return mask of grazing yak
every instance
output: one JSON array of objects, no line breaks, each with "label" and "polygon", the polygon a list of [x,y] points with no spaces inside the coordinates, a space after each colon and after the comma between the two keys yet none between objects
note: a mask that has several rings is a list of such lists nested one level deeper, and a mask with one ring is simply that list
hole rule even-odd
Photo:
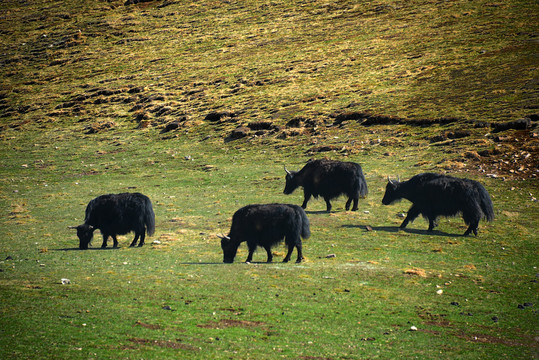
[{"label": "grazing yak", "polygon": [[108,236],[111,236],[113,240],[115,249],[118,246],[117,235],[124,235],[132,231],[135,232],[135,237],[130,246],[132,247],[136,245],[138,239],[140,238],[139,247],[143,246],[146,232],[150,237],[155,232],[155,216],[150,199],[145,195],[138,193],[121,193],[119,194],[108,194],[97,197],[89,202],[86,208],[84,223],[78,226],[72,228],[76,229],[79,240],[79,249],[87,249],[91,241],[95,230],[99,229],[103,237],[103,242],[101,248],[106,248]]},{"label": "grazing yak", "polygon": [[271,262],[273,257],[270,248],[279,243],[285,238],[285,243],[288,248],[288,253],[282,262],[289,262],[294,246],[297,250],[297,264],[303,260],[301,238],[307,239],[310,235],[310,230],[309,221],[303,209],[296,205],[280,204],[256,204],[243,207],[236,211],[232,219],[232,224],[228,236],[220,236],[221,240],[221,246],[224,254],[223,263],[233,263],[238,248],[241,243],[246,241],[249,251],[246,262],[251,262],[254,252],[259,245],[267,251],[267,263]]},{"label": "grazing yak", "polygon": [[419,215],[423,215],[429,222],[428,231],[432,231],[436,225],[436,219],[440,216],[454,216],[461,214],[468,228],[463,235],[467,236],[472,232],[477,235],[479,221],[483,218],[489,221],[493,221],[494,215],[493,205],[487,190],[477,181],[432,173],[421,173],[404,182],[388,180],[385,193],[382,202],[385,206],[404,198],[412,202],[412,206],[408,211],[407,216],[399,228],[404,228]]},{"label": "grazing yak", "polygon": [[330,200],[336,198],[341,195],[347,195],[348,199],[345,206],[346,210],[350,209],[351,202],[353,201],[352,211],[357,211],[359,196],[364,197],[368,194],[367,184],[360,165],[356,163],[323,159],[319,160],[311,160],[299,171],[288,171],[285,166],[286,173],[284,194],[291,194],[297,187],[302,186],[304,191],[304,200],[301,208],[306,209],[308,202],[312,196],[316,197],[321,196],[325,199],[328,213],[332,207]]}]

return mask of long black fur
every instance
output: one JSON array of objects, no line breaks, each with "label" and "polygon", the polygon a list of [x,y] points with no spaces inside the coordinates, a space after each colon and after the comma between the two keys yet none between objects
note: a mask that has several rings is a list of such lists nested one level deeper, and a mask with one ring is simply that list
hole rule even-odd
[{"label": "long black fur", "polygon": [[360,165],[353,162],[345,162],[323,159],[318,160],[311,160],[299,171],[287,171],[284,194],[290,194],[299,187],[303,187],[304,193],[304,200],[301,208],[306,209],[308,202],[312,196],[316,197],[321,196],[325,199],[328,213],[332,207],[330,201],[342,195],[349,196],[345,207],[348,211],[353,200],[352,212],[358,210],[358,198],[367,196],[368,192],[367,184]]},{"label": "long black fur", "polygon": [[423,173],[414,176],[409,180],[404,182],[392,181],[388,182],[382,204],[388,205],[403,198],[413,202],[412,206],[409,210],[407,216],[400,227],[404,228],[419,215],[423,215],[429,222],[429,231],[433,230],[436,225],[436,219],[440,216],[455,216],[462,214],[463,219],[468,228],[464,234],[466,236],[472,232],[477,235],[479,221],[483,218],[491,222],[494,218],[493,205],[489,193],[479,182],[473,180],[432,173]]},{"label": "long black fur", "polygon": [[88,203],[85,213],[85,219],[84,223],[76,227],[79,240],[79,249],[87,249],[91,241],[95,230],[99,229],[103,237],[102,249],[107,246],[107,240],[110,235],[114,242],[114,247],[118,247],[117,235],[124,235],[132,231],[135,232],[135,237],[130,246],[135,246],[140,237],[139,246],[143,246],[146,233],[150,236],[155,232],[155,217],[152,205],[150,199],[145,195],[137,193],[105,194],[95,198]]},{"label": "long black fur", "polygon": [[301,238],[307,239],[310,235],[310,228],[309,221],[303,209],[297,205],[281,204],[255,204],[243,207],[236,211],[232,219],[232,223],[230,231],[227,237],[221,239],[221,245],[223,252],[223,261],[226,263],[232,263],[236,255],[239,245],[243,242],[247,242],[249,252],[246,262],[251,262],[254,252],[259,245],[267,251],[267,262],[271,262],[273,257],[271,252],[271,248],[279,243],[284,239],[289,251],[282,262],[289,262],[294,246],[297,250],[297,264],[303,260]]}]

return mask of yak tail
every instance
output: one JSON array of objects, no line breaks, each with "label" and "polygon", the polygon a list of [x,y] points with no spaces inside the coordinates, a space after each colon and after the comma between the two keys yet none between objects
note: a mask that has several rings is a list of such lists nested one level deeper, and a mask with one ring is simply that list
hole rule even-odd
[{"label": "yak tail", "polygon": [[490,196],[486,189],[480,184],[478,182],[478,189],[480,204],[481,209],[486,220],[491,222],[494,218],[494,213],[493,204],[491,200]]},{"label": "yak tail", "polygon": [[357,187],[360,197],[364,198],[368,195],[368,190],[367,183],[361,168],[359,168],[357,179],[356,187]]},{"label": "yak tail", "polygon": [[155,230],[155,215],[153,209],[152,204],[149,198],[145,199],[144,217],[144,221],[146,228],[146,233],[150,236],[154,234]]},{"label": "yak tail", "polygon": [[310,223],[308,219],[304,210],[298,206],[296,209],[296,212],[301,221],[300,220],[301,226],[301,236],[304,240],[305,239],[309,238],[311,234],[310,229]]}]

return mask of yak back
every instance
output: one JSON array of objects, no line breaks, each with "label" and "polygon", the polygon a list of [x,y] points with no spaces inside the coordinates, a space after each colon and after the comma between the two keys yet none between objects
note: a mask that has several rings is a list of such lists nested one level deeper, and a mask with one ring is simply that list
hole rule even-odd
[{"label": "yak back", "polygon": [[89,202],[86,209],[85,216],[85,223],[99,229],[104,233],[123,235],[135,230],[142,231],[145,225],[147,235],[153,235],[155,228],[155,217],[150,199],[146,196],[140,193],[122,193],[118,194],[108,194],[99,196]]},{"label": "yak back", "polygon": [[361,167],[359,164],[352,162],[343,162],[334,160],[322,159],[317,160],[311,160],[299,171],[295,175],[299,182],[309,192],[316,197],[320,195],[332,199],[344,194],[351,196],[357,192],[361,196],[366,196],[368,191]]},{"label": "yak back", "polygon": [[296,234],[307,239],[310,235],[309,222],[303,209],[297,205],[287,204],[255,204],[248,205],[237,210],[233,216],[232,223],[229,235],[231,241],[238,244],[245,241],[256,241],[259,246],[269,245],[271,246],[279,243],[286,236],[294,237]]}]

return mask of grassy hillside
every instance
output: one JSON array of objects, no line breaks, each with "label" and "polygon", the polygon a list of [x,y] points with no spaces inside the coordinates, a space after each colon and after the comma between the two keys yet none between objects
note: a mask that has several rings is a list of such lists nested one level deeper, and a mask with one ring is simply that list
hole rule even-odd
[{"label": "grassy hillside", "polygon": [[[0,358],[93,358],[306,359],[425,358],[429,359],[532,358],[537,355],[537,214],[538,174],[537,95],[538,5],[532,1],[196,1],[154,1],[129,4],[119,1],[7,1],[0,2]],[[233,211],[249,203],[282,202],[301,204],[301,191],[284,196],[284,166],[297,170],[309,159],[325,157],[362,163],[370,190],[357,212],[344,212],[344,199],[337,200],[329,215],[322,200],[312,200],[307,208],[313,236],[304,242],[305,263],[281,264],[285,248],[275,247],[275,263],[266,265],[264,251],[256,252],[254,264],[242,264],[248,253],[243,244],[233,265],[224,265],[217,234],[228,232]],[[425,171],[445,172],[481,181],[490,193],[497,213],[494,223],[480,222],[479,237],[461,237],[466,228],[461,218],[441,219],[436,232],[427,234],[427,222],[419,218],[404,231],[397,228],[410,205],[407,201],[386,207],[381,204],[387,176],[406,178]],[[158,231],[143,248],[129,249],[130,236],[121,237],[119,250],[99,250],[101,238],[97,232],[91,250],[79,251],[75,233],[67,227],[83,222],[85,204],[99,194],[138,190],[153,199]]]}]

